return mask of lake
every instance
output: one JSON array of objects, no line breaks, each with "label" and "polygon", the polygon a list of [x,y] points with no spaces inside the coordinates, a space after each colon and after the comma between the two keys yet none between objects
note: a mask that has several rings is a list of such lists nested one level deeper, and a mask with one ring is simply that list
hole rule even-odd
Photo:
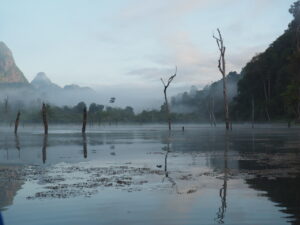
[{"label": "lake", "polygon": [[28,224],[32,225],[61,224],[65,225],[84,224],[152,224],[166,225],[219,224],[273,224],[300,224],[300,128],[289,128],[279,125],[260,125],[252,129],[250,125],[235,125],[232,131],[226,131],[222,125],[213,128],[208,125],[185,125],[185,131],[181,130],[181,125],[175,125],[171,133],[165,125],[118,126],[102,126],[88,127],[86,135],[81,135],[81,126],[50,127],[48,136],[42,135],[42,127],[20,127],[18,136],[13,135],[12,127],[0,127],[0,208],[4,224],[9,225]]}]

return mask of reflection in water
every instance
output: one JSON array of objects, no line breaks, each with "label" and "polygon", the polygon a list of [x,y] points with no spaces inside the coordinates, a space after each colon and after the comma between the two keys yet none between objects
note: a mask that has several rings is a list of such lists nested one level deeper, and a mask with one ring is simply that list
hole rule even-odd
[{"label": "reflection in water", "polygon": [[164,163],[165,163],[164,167],[165,175],[166,178],[169,177],[167,167],[167,163],[168,155],[170,151],[170,143],[169,139],[168,139],[166,147],[162,149],[166,151]]},{"label": "reflection in water", "polygon": [[171,137],[170,136],[170,131],[167,139],[167,145],[162,149],[166,151],[164,163],[165,163],[164,167],[165,177],[163,179],[163,183],[165,179],[165,178],[172,184],[172,188],[174,188],[175,186],[176,192],[177,193],[179,193],[177,185],[173,178],[169,176],[168,167],[168,155],[170,151],[170,141]]},{"label": "reflection in water", "polygon": [[300,177],[288,178],[283,177],[274,179],[270,179],[263,177],[257,177],[253,179],[247,179],[246,181],[250,186],[252,188],[256,190],[264,191],[264,195],[277,204],[278,205],[283,207],[282,212],[286,213],[286,217],[290,223],[296,225],[300,224],[300,204],[299,206],[300,198],[299,192],[300,186]]},{"label": "reflection in water", "polygon": [[15,144],[16,148],[18,151],[18,156],[20,160],[20,152],[21,148],[20,150],[20,144],[18,134],[15,134]]},{"label": "reflection in water", "polygon": [[0,168],[0,197],[0,211],[2,211],[6,210],[9,206],[13,204],[14,197],[15,197],[17,193],[21,188],[24,183],[22,175],[18,172],[18,167],[6,165],[1,165]]},{"label": "reflection in water", "polygon": [[224,222],[225,214],[227,206],[227,200],[226,202],[227,194],[227,189],[228,171],[228,164],[227,160],[228,156],[228,133],[226,133],[225,139],[224,158],[224,168],[223,172],[224,174],[223,179],[223,183],[222,187],[219,192],[219,194],[221,201],[221,205],[218,210],[217,215],[216,221],[220,224],[223,224]]},{"label": "reflection in water", "polygon": [[47,149],[48,139],[48,135],[44,135],[43,144],[42,152],[42,156],[43,164],[45,164],[47,156],[46,147]]},{"label": "reflection in water", "polygon": [[82,143],[83,147],[83,152],[84,158],[87,158],[87,142],[86,135],[84,132],[82,135],[82,141],[83,139]]},{"label": "reflection in water", "polygon": [[[103,165],[111,160],[118,163],[129,162],[135,166],[140,167],[140,161],[145,162],[146,167],[153,166],[154,159],[163,162],[157,167],[162,169],[155,177],[155,182],[163,180],[165,186],[182,196],[175,195],[170,196],[177,201],[184,199],[210,198],[208,200],[218,204],[214,206],[203,205],[205,201],[196,201],[201,210],[196,214],[191,215],[183,214],[184,218],[199,220],[208,209],[211,214],[207,215],[208,221],[202,222],[207,224],[214,222],[218,224],[222,224],[241,219],[238,214],[241,210],[250,221],[243,221],[249,224],[255,219],[272,219],[282,215],[291,216],[284,221],[291,221],[295,224],[300,224],[299,191],[300,181],[299,177],[290,177],[287,172],[286,178],[270,177],[275,176],[271,169],[277,169],[276,165],[263,164],[268,159],[267,163],[272,159],[278,160],[282,159],[288,162],[279,167],[287,166],[298,169],[299,160],[294,160],[295,153],[299,153],[299,129],[289,130],[243,129],[229,133],[225,136],[223,129],[208,130],[204,129],[195,131],[187,129],[183,132],[172,132],[172,136],[168,136],[167,131],[154,130],[124,131],[91,133],[87,136],[76,133],[51,134],[49,141],[51,148],[51,157],[46,151],[48,143],[48,136],[43,136],[43,145],[41,145],[41,134],[33,134],[21,133],[16,137],[10,132],[6,135],[0,135],[0,162],[4,165],[0,166],[1,179],[0,186],[0,209],[2,210],[12,205],[14,197],[23,184],[24,180],[30,184],[30,180],[20,177],[23,173],[17,163],[33,165],[44,163],[55,165],[61,162],[68,162],[75,163],[84,161],[81,151],[74,155],[74,149],[83,149],[83,157],[87,158],[87,148],[94,149],[93,160],[99,160]],[[241,188],[251,194],[256,193],[248,188],[265,192],[249,196],[252,200],[248,202],[248,198],[238,200],[236,206],[237,196],[240,186],[233,192],[229,191],[229,179],[236,174],[248,172],[252,174],[260,174],[265,171],[273,173],[268,177],[258,177],[254,178],[246,176],[246,182]],[[256,208],[239,209],[239,204],[244,203],[246,208],[249,202],[254,204],[262,202],[272,201],[278,204],[269,206],[265,211],[260,211]],[[107,152],[95,150],[102,145],[106,150],[115,149],[120,150],[114,159],[108,158]],[[195,189],[201,188],[202,195],[195,194],[185,198],[185,194],[191,194],[186,190],[192,184],[193,188],[196,183]],[[185,178],[179,173],[181,169],[194,172],[192,178]],[[157,146],[163,146],[163,155],[156,154]],[[219,175],[219,170],[222,174],[222,181],[216,181],[214,178]],[[144,204],[148,195],[139,195],[146,198],[136,199]],[[18,151],[22,149],[21,160],[16,160]],[[215,191],[215,196],[206,195],[206,191]],[[19,208],[20,198],[13,204]],[[211,169],[212,174],[206,175],[207,168]],[[198,181],[198,170],[202,177]],[[7,168],[10,163],[15,169]],[[227,196],[230,193],[230,203],[227,200]],[[33,190],[24,188],[31,194]],[[287,163],[292,159],[295,164]],[[277,213],[282,209],[284,214]],[[40,152],[42,146],[42,161]],[[259,209],[266,206],[262,204]],[[257,160],[254,156],[261,157]],[[6,176],[10,179],[2,179]],[[226,205],[230,204],[230,210]],[[10,217],[6,213],[5,217]],[[211,177],[206,176],[213,176],[213,182]]]}]

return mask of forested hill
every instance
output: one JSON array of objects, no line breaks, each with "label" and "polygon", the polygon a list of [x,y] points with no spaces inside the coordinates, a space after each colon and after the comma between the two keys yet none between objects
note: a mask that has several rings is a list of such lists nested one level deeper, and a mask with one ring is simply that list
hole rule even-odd
[{"label": "forested hill", "polygon": [[[194,86],[189,92],[185,92],[174,97],[172,97],[171,102],[172,112],[183,113],[197,113],[202,119],[207,121],[209,120],[210,112],[213,111],[217,120],[223,120],[224,116],[224,106],[223,87],[223,83],[221,79],[207,86],[202,90],[197,90]],[[230,104],[237,93],[237,84],[241,76],[236,72],[230,72],[226,77],[227,86],[228,92],[228,99]]]},{"label": "forested hill", "polygon": [[285,32],[267,48],[265,52],[257,55],[243,68],[242,72],[243,76],[238,84],[238,94],[236,98],[232,109],[233,115],[236,119],[247,120],[251,119],[252,107],[252,100],[254,105],[255,118],[260,120],[299,119],[300,104],[300,9],[300,1],[296,1],[290,8],[290,12],[294,17]]}]

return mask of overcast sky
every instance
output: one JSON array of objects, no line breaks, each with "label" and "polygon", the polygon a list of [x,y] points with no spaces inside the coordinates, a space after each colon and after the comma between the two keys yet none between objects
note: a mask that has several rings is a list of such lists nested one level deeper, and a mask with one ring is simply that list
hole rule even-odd
[{"label": "overcast sky", "polygon": [[255,54],[264,50],[273,41],[284,32],[292,18],[287,10],[295,0],[148,0],[1,0],[0,13],[0,40],[5,42],[13,52],[17,64],[30,82],[39,71],[45,72],[52,81],[62,86],[71,83],[92,87],[96,89],[105,91],[107,95],[115,95],[120,98],[130,95],[126,101],[135,101],[142,96],[149,99],[159,99],[161,86],[160,77],[166,78],[172,74],[176,64],[178,67],[178,75],[170,89],[171,95],[187,89],[193,84],[199,88],[221,77],[217,69],[218,50],[212,36],[213,32],[219,27],[222,31],[227,49],[227,65],[228,71],[235,70],[239,72],[242,68]]}]

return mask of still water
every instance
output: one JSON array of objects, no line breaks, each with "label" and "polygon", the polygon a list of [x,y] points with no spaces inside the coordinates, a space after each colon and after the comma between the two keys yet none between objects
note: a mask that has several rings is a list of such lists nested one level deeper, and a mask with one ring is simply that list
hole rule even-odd
[{"label": "still water", "polygon": [[300,128],[289,129],[282,126],[260,126],[252,129],[247,125],[236,126],[233,131],[226,132],[223,127],[212,128],[208,126],[186,126],[184,132],[176,125],[171,133],[162,125],[151,126],[114,126],[90,127],[86,135],[80,134],[80,126],[52,127],[48,136],[43,136],[41,127],[21,128],[18,136],[14,136],[10,128],[0,128],[0,209],[5,224],[28,224],[32,225],[55,224],[71,225],[78,224],[168,224],[175,225],[204,224],[300,224],[300,138]]}]

